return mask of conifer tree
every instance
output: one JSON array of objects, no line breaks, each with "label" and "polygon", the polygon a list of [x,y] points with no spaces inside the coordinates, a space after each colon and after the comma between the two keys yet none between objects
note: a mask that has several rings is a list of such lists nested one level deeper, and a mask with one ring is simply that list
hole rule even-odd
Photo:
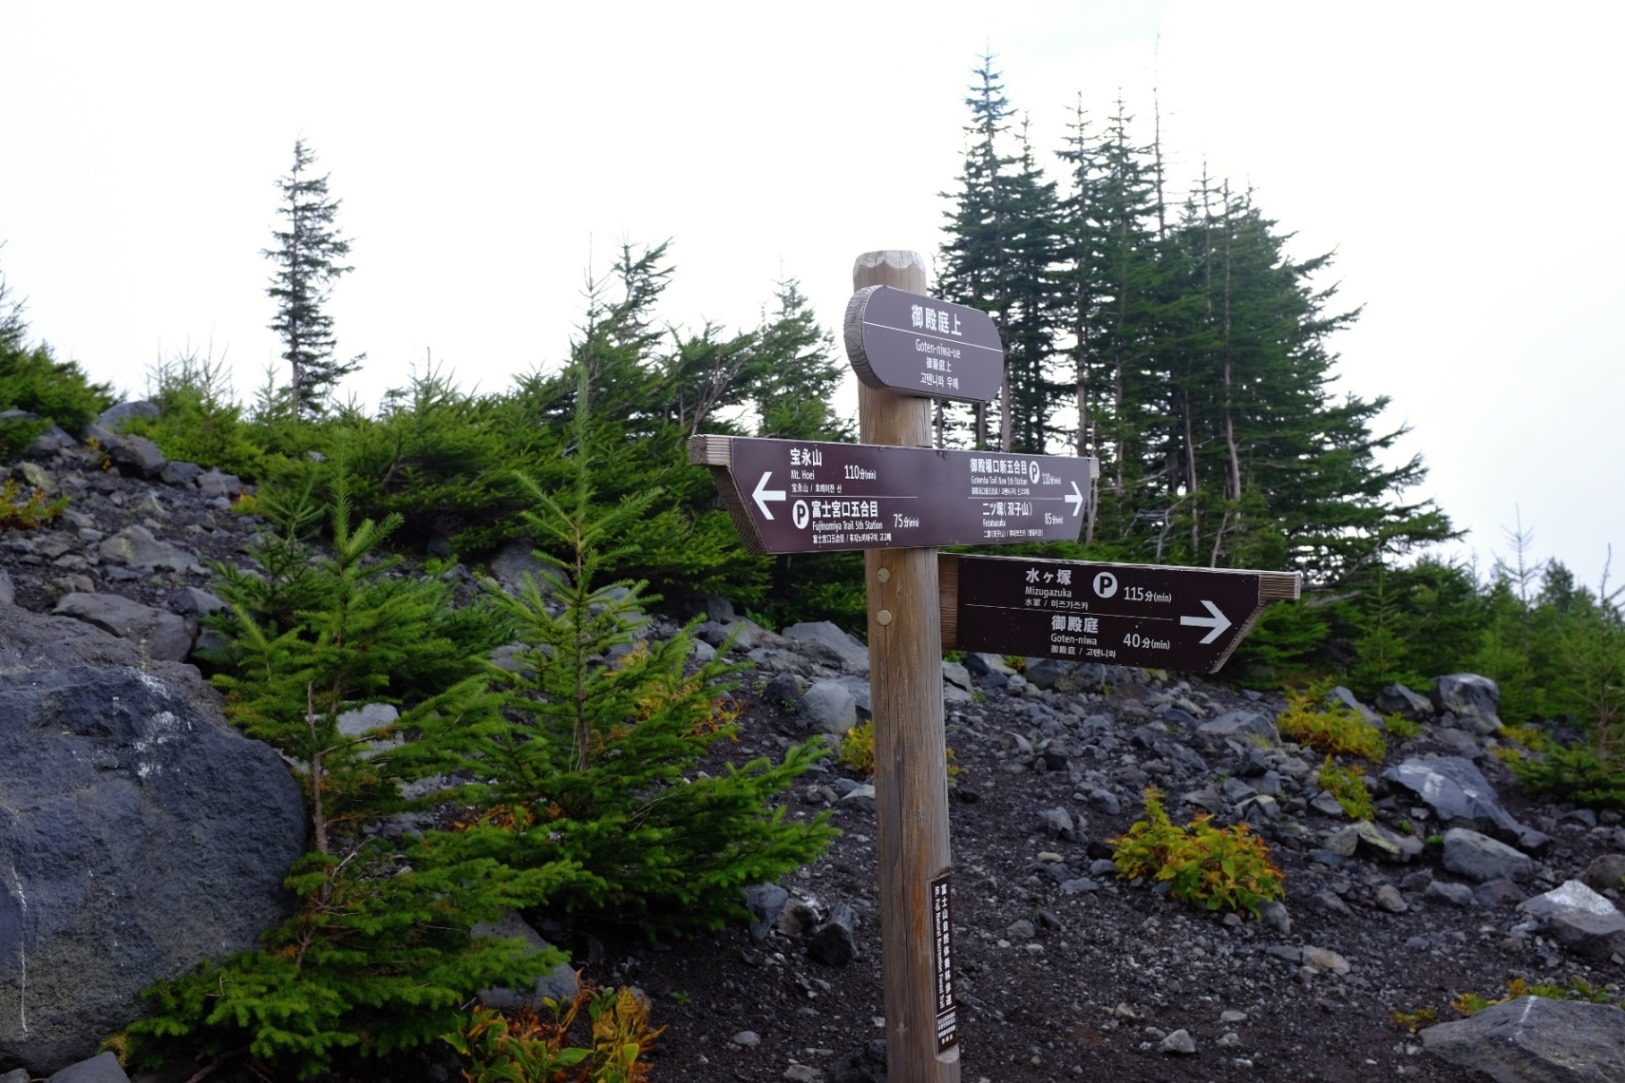
[{"label": "conifer tree", "polygon": [[[981,309],[993,315],[1002,337],[1007,313],[1002,283],[1010,257],[1009,237],[1013,213],[1007,179],[1013,160],[1001,154],[1000,141],[1008,130],[1008,100],[1004,97],[1000,73],[993,70],[993,54],[984,54],[970,96],[964,100],[973,117],[965,131],[970,140],[957,194],[950,195],[954,205],[948,213],[948,237],[941,249],[942,266],[936,291],[947,300]],[[974,447],[989,447],[992,443],[987,406],[977,404],[970,438]],[[965,426],[957,409],[942,403],[938,409],[938,444],[947,443],[951,431]],[[1009,361],[1007,357],[1000,404],[1008,401]]]},{"label": "conifer tree", "polygon": [[[626,535],[606,564],[606,574],[645,579],[676,605],[686,605],[708,594],[725,594],[743,604],[756,604],[767,580],[767,560],[744,555],[726,511],[715,506],[714,487],[706,470],[687,463],[686,441],[696,423],[711,431],[733,431],[731,416],[748,402],[754,335],[728,337],[712,329],[692,337],[659,329],[657,308],[673,271],[665,260],[666,244],[640,249],[626,244],[609,275],[589,279],[586,317],[571,347],[571,363],[560,372],[526,374],[512,393],[487,403],[486,410],[508,461],[546,493],[570,489],[581,453],[592,456],[593,500],[606,508],[658,488],[664,497],[642,517],[628,522]],[[504,507],[501,540],[525,537],[561,562],[568,556],[551,539],[534,536],[522,514],[531,504],[505,469],[498,489],[516,494]],[[719,383],[724,393],[713,396],[712,376],[742,357],[750,361],[739,378]],[[576,410],[585,393],[590,403],[585,442],[577,439]]]},{"label": "conifer tree", "polygon": [[[976,81],[965,101],[973,116],[965,130],[970,140],[958,192],[954,193],[937,292],[946,299],[991,313],[1005,350],[1004,377],[997,405],[991,409],[978,403],[971,438],[976,446],[1044,453],[1056,432],[1053,417],[1057,390],[1051,369],[1055,351],[1055,265],[1057,257],[1056,187],[1039,168],[1023,122],[1016,154],[1006,153],[1010,113],[992,54],[985,54],[975,74]],[[949,429],[959,427],[959,410],[945,405],[938,410],[939,442],[947,442]],[[990,413],[998,418],[996,431],[989,423]]]},{"label": "conifer tree", "polygon": [[1053,378],[1058,319],[1056,277],[1059,237],[1056,183],[1045,178],[1035,158],[1025,117],[1008,187],[1010,198],[1009,258],[1002,282],[1004,296],[1001,326],[1007,376],[1001,448],[1039,454],[1048,453],[1059,431],[1054,416],[1059,395],[1067,389]]},{"label": "conifer tree", "polygon": [[[1160,138],[1146,146],[1134,139],[1127,106],[1121,99],[1099,135],[1091,134],[1080,102],[1061,157],[1068,170],[1068,193],[1058,201],[1025,151],[1007,156],[1008,102],[988,56],[966,101],[973,114],[965,168],[949,212],[949,237],[942,250],[944,294],[994,313],[1009,351],[998,433],[1002,446],[1042,451],[1066,427],[1052,420],[1066,410],[1076,417],[1076,447],[1102,459],[1098,520],[1087,541],[1098,555],[1193,564],[1298,568],[1316,585],[1345,584],[1420,544],[1453,536],[1449,523],[1430,501],[1406,502],[1403,494],[1425,475],[1419,458],[1384,467],[1383,458],[1405,431],[1374,429],[1387,400],[1335,395],[1330,337],[1359,316],[1331,308],[1336,291],[1315,286],[1331,257],[1288,258],[1285,238],[1245,194],[1204,177],[1176,225],[1163,202],[1164,170]],[[1073,379],[1064,390],[1047,360],[1069,356]]]},{"label": "conifer tree", "polygon": [[458,749],[453,764],[478,781],[463,790],[464,799],[488,810],[479,826],[464,832],[463,852],[526,870],[568,865],[576,874],[529,904],[558,914],[636,921],[644,929],[710,929],[743,914],[742,887],[771,880],[820,853],[832,833],[822,820],[789,821],[772,800],[825,751],[818,740],[791,747],[779,764],[766,759],[705,773],[697,768],[706,750],[735,732],[726,679],[732,670],[717,660],[691,667],[692,640],[688,629],[662,641],[645,637],[644,583],[608,579],[633,524],[645,518],[662,496],[650,489],[607,506],[594,494],[591,416],[584,381],[578,392],[573,479],[556,498],[525,478],[535,510],[526,516],[532,535],[559,564],[531,578],[517,595],[494,594],[517,622],[524,650],[495,675],[507,691],[501,723],[478,731],[472,747]]},{"label": "conifer tree", "polygon": [[282,357],[290,366],[289,406],[297,416],[320,416],[338,380],[359,368],[366,355],[360,353],[346,362],[337,361],[333,319],[326,309],[335,280],[354,269],[342,261],[348,256],[351,242],[337,232],[336,217],[341,201],[329,197],[328,175],[310,176],[316,158],[302,138],[295,142],[293,163],[289,174],[277,180],[282,197],[283,228],[273,230],[274,246],[261,251],[277,268],[267,292],[276,305],[276,314],[269,326],[283,341]]},{"label": "conifer tree", "polygon": [[832,336],[819,325],[797,279],[778,282],[773,313],[764,316],[754,347],[760,360],[750,392],[756,420],[756,436],[776,438],[835,441],[853,439],[851,418],[844,418],[835,410],[834,399],[849,371],[843,359],[838,357]]},{"label": "conifer tree", "polygon": [[24,316],[24,305],[22,301],[13,297],[3,272],[0,272],[0,350],[21,350],[28,330]]},{"label": "conifer tree", "polygon": [[78,430],[115,401],[110,384],[92,384],[75,361],[57,361],[47,343],[41,342],[31,347],[26,344],[28,332],[22,300],[13,298],[4,275],[0,272],[0,410],[20,409],[33,417],[0,418],[0,456],[14,458],[22,455],[32,441],[54,422],[70,430]]},{"label": "conifer tree", "polygon": [[1065,324],[1074,330],[1074,371],[1083,424],[1098,435],[1093,449],[1100,458],[1104,492],[1099,506],[1103,536],[1117,541],[1138,529],[1148,498],[1143,483],[1156,438],[1149,432],[1166,382],[1157,368],[1161,319],[1156,292],[1159,252],[1153,226],[1157,213],[1152,168],[1145,149],[1132,141],[1126,104],[1120,100],[1107,127],[1091,146],[1080,114],[1062,158],[1071,166],[1071,192],[1064,207],[1064,244],[1068,257],[1064,274]]},{"label": "conifer tree", "polygon": [[[333,556],[314,561],[299,537],[317,510],[308,503],[290,503],[278,531],[255,549],[262,573],[228,573],[220,589],[231,608],[219,626],[230,638],[216,682],[227,691],[227,715],[243,732],[278,749],[304,788],[309,816],[308,848],[285,881],[297,899],[292,917],[263,935],[264,946],[156,985],[147,995],[155,1013],[127,1031],[140,1059],[182,1049],[215,1055],[248,1052],[266,1078],[324,1074],[340,1055],[378,1056],[426,1043],[458,1028],[463,1007],[481,988],[524,986],[562,960],[558,953],[473,935],[475,924],[495,922],[505,911],[551,891],[574,870],[559,863],[515,869],[457,847],[455,833],[388,830],[390,816],[449,797],[437,768],[490,724],[491,705],[472,659],[440,668],[448,683],[428,694],[399,699],[411,677],[431,659],[458,654],[458,646],[436,634],[436,615],[447,606],[446,587],[431,579],[394,579],[378,548],[399,520],[351,522],[342,472],[329,504]],[[396,720],[366,724],[352,712],[391,700],[400,703]]]},{"label": "conifer tree", "polygon": [[1286,240],[1246,195],[1223,190],[1219,209],[1185,221],[1181,228],[1202,238],[1185,246],[1205,248],[1209,265],[1191,264],[1210,300],[1205,373],[1199,369],[1192,387],[1205,386],[1210,394],[1198,396],[1194,440],[1207,449],[1195,487],[1221,497],[1222,512],[1205,523],[1197,559],[1215,566],[1296,567],[1318,586],[1340,583],[1391,556],[1455,535],[1447,520],[1430,499],[1407,504],[1402,495],[1426,476],[1419,455],[1392,467],[1379,461],[1407,429],[1373,430],[1388,400],[1334,394],[1335,362],[1327,338],[1359,317],[1357,311],[1330,311],[1337,288],[1318,289],[1312,282],[1330,264],[1330,253],[1294,261],[1285,252]]}]

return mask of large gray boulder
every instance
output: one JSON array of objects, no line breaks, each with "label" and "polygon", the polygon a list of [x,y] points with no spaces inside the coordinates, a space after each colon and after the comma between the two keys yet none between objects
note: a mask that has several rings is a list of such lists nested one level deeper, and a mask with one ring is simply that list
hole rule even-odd
[{"label": "large gray boulder", "polygon": [[1542,932],[1571,950],[1605,965],[1618,965],[1625,960],[1625,915],[1612,902],[1580,881],[1570,880],[1552,890],[1521,903],[1518,908],[1541,923]]},{"label": "large gray boulder", "polygon": [[86,428],[86,435],[96,440],[111,462],[124,473],[145,478],[157,477],[168,461],[154,442],[144,437],[120,433],[102,424],[93,423]]},{"label": "large gray boulder", "polygon": [[1410,758],[1384,772],[1383,778],[1409,790],[1430,807],[1445,824],[1478,828],[1529,853],[1540,854],[1552,845],[1550,837],[1521,823],[1503,807],[1493,786],[1470,760],[1456,756],[1440,756],[1433,758]]},{"label": "large gray boulder", "polygon": [[837,680],[821,680],[812,684],[802,696],[803,708],[812,726],[821,732],[839,737],[854,727],[858,723],[856,699],[850,690]]},{"label": "large gray boulder", "polygon": [[1422,722],[1431,720],[1437,711],[1429,699],[1400,684],[1393,684],[1381,687],[1374,700],[1374,707],[1383,714],[1394,714],[1411,721]]},{"label": "large gray boulder", "polygon": [[201,575],[206,571],[195,555],[177,546],[159,540],[145,527],[132,524],[114,535],[103,540],[98,547],[98,555],[104,561],[140,570],[168,569],[177,572]]},{"label": "large gray boulder", "polygon": [[[109,1051],[69,1066],[51,1075],[44,1083],[131,1083],[113,1052]],[[0,1077],[0,1083],[6,1082]]]},{"label": "large gray boulder", "polygon": [[1279,732],[1273,720],[1267,714],[1251,710],[1240,709],[1227,711],[1218,717],[1199,725],[1198,734],[1220,738],[1232,738],[1240,741],[1255,740],[1263,742],[1272,747],[1278,747],[1281,743]]},{"label": "large gray boulder", "polygon": [[1444,832],[1441,863],[1446,870],[1479,883],[1501,880],[1521,881],[1529,879],[1535,874],[1535,863],[1531,858],[1514,848],[1471,829],[1456,827]]},{"label": "large gray boulder", "polygon": [[1424,1049],[1448,1062],[1481,1071],[1499,1083],[1625,1083],[1625,1012],[1614,1006],[1529,996],[1494,1005],[1465,1019],[1429,1027],[1421,1032]]},{"label": "large gray boulder", "polygon": [[1107,685],[1107,670],[1103,664],[1044,658],[1028,658],[1025,664],[1024,672],[1027,682],[1037,688],[1071,694],[1082,692],[1098,692]]},{"label": "large gray boulder", "polygon": [[93,1054],[98,1039],[130,1022],[139,1011],[138,993],[157,979],[181,975],[198,963],[252,947],[261,932],[285,916],[290,902],[280,882],[305,846],[305,816],[300,788],[274,751],[237,733],[221,719],[214,696],[191,668],[149,661],[143,669],[129,647],[73,621],[38,616],[12,607],[0,632],[0,1063],[20,1063],[41,1077]]},{"label": "large gray boulder", "polygon": [[1499,687],[1492,679],[1475,674],[1459,673],[1436,677],[1430,692],[1430,700],[1438,711],[1451,714],[1469,725],[1481,735],[1493,734],[1502,725],[1498,715],[1499,701]]},{"label": "large gray boulder", "polygon": [[843,672],[855,674],[869,673],[870,658],[867,646],[828,620],[790,625],[781,631],[782,638],[790,641],[792,648],[807,657],[832,666]]},{"label": "large gray boulder", "polygon": [[196,636],[196,624],[175,613],[144,605],[117,593],[68,593],[58,600],[54,612],[86,623],[130,642],[147,658],[170,661],[182,661],[191,652]]}]

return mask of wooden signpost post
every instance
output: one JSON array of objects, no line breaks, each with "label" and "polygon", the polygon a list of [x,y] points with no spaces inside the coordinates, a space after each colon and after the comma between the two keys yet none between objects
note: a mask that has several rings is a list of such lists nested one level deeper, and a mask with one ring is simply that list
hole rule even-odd
[{"label": "wooden signpost post", "polygon": [[[936,548],[869,549],[865,554],[875,759],[876,833],[888,1078],[909,1083],[959,1083],[960,1071],[953,966],[946,754]],[[930,448],[932,441],[928,398],[859,383],[859,438],[863,443]],[[854,287],[887,286],[922,295],[925,287],[923,260],[913,252],[883,251],[860,255],[854,267]]]},{"label": "wooden signpost post", "polygon": [[858,257],[844,331],[848,352],[859,381],[859,445],[696,435],[689,444],[690,461],[708,466],[748,550],[764,554],[864,549],[874,737],[876,832],[888,1078],[896,1083],[958,1083],[960,1072],[953,964],[952,865],[949,845],[942,656],[944,646],[1165,668],[1218,669],[1268,600],[1298,597],[1297,575],[938,554],[937,546],[1077,539],[1099,463],[1091,458],[932,448],[930,397],[991,401],[1002,384],[1003,355],[996,327],[985,313],[926,296],[923,260],[911,251],[877,251]]}]

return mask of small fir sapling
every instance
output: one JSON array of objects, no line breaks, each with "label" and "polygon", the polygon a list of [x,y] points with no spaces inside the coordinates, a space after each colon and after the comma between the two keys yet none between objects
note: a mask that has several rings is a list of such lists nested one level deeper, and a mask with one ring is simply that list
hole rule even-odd
[{"label": "small fir sapling", "polygon": [[819,856],[834,833],[822,816],[809,821],[790,820],[773,801],[827,749],[816,739],[792,746],[778,763],[765,758],[701,770],[701,761],[717,742],[735,738],[739,726],[729,699],[729,679],[737,668],[714,659],[694,666],[691,626],[663,641],[645,638],[647,597],[640,582],[601,582],[604,568],[621,556],[616,540],[661,497],[652,489],[607,507],[594,501],[584,385],[578,402],[576,470],[572,485],[557,499],[526,477],[520,480],[536,508],[524,516],[532,537],[562,562],[529,578],[516,596],[492,589],[498,604],[518,625],[525,648],[494,673],[504,697],[500,724],[480,730],[462,767],[480,781],[465,790],[465,799],[486,812],[466,830],[469,849],[521,870],[563,862],[578,871],[559,891],[533,904],[555,914],[601,920],[635,920],[643,929],[671,931],[713,928],[745,915],[742,887],[771,880]]}]

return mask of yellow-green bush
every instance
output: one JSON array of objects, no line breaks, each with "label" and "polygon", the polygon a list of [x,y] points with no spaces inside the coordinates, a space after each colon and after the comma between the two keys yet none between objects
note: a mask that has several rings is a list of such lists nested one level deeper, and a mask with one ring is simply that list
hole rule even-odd
[{"label": "yellow-green bush", "polygon": [[[511,1016],[485,1008],[476,1008],[464,1030],[446,1036],[446,1040],[469,1064],[460,1072],[465,1083],[527,1083],[569,1079],[589,1083],[640,1083],[648,1078],[650,1066],[639,1059],[664,1028],[649,1030],[647,1003],[631,989],[597,990],[583,985],[570,1000],[543,1000],[550,1018],[527,1005]],[[578,1036],[571,1033],[582,1028],[588,1032]]]},{"label": "yellow-green bush", "polygon": [[54,522],[62,516],[68,504],[68,498],[64,496],[48,502],[45,493],[37,489],[31,490],[24,495],[15,479],[7,479],[0,487],[0,529],[29,530]]},{"label": "yellow-green bush", "polygon": [[841,762],[859,774],[866,775],[872,774],[874,770],[874,723],[870,720],[854,726],[842,735],[837,755]]},{"label": "yellow-green bush", "polygon": [[1606,988],[1593,985],[1577,976],[1570,979],[1568,986],[1549,982],[1531,982],[1521,977],[1514,977],[1507,982],[1507,995],[1491,999],[1472,992],[1461,993],[1452,1000],[1451,1007],[1463,1015],[1472,1015],[1489,1007],[1527,996],[1559,1000],[1573,1000],[1599,1004],[1625,1005]]},{"label": "yellow-green bush", "polygon": [[[853,727],[842,736],[837,753],[837,759],[854,771],[863,775],[872,775],[875,768],[874,735],[874,722],[870,720]],[[955,762],[955,750],[950,746],[945,749],[946,770],[949,786],[954,785],[962,770]]]},{"label": "yellow-green bush", "polygon": [[1386,753],[1386,741],[1381,731],[1369,724],[1353,709],[1341,703],[1328,705],[1319,701],[1309,692],[1300,692],[1287,695],[1287,709],[1275,720],[1282,737],[1326,754],[1356,756],[1379,763]]},{"label": "yellow-green bush", "polygon": [[1222,829],[1212,825],[1210,814],[1200,814],[1184,827],[1173,825],[1161,803],[1161,792],[1150,787],[1145,791],[1146,819],[1135,822],[1125,834],[1110,840],[1115,849],[1113,860],[1120,875],[1130,879],[1150,879],[1169,882],[1172,897],[1213,909],[1246,910],[1256,918],[1263,901],[1284,898],[1284,875],[1273,862],[1267,845],[1243,823]]},{"label": "yellow-green bush", "polygon": [[1384,725],[1389,734],[1400,740],[1411,740],[1421,735],[1424,729],[1420,722],[1414,721],[1396,713],[1391,713],[1383,716]]},{"label": "yellow-green bush", "polygon": [[1375,818],[1375,808],[1370,790],[1361,766],[1353,765],[1345,768],[1336,764],[1328,754],[1317,772],[1317,783],[1334,797],[1345,814],[1355,820],[1370,820]]}]

